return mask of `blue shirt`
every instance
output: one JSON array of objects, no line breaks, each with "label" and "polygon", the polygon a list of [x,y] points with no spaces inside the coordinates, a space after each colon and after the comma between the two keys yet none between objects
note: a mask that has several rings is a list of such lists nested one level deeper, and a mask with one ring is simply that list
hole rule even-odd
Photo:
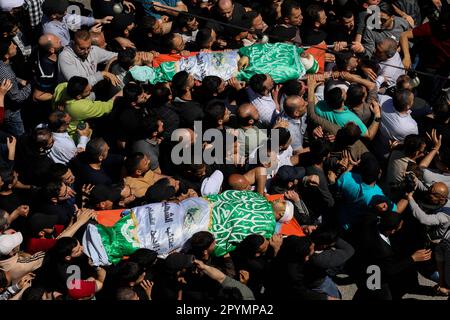
[{"label": "blue shirt", "polygon": [[397,211],[397,206],[390,201],[378,185],[368,185],[363,182],[361,175],[353,172],[346,172],[341,175],[337,181],[337,189],[342,195],[344,202],[340,209],[339,216],[340,221],[344,228],[347,229],[353,224],[374,205],[375,202],[380,199],[385,199],[393,211]]},{"label": "blue shirt", "polygon": [[[152,1],[150,0],[139,0],[139,2],[141,2],[146,14],[146,15],[155,17],[156,19],[160,19],[161,17],[161,15],[152,9]],[[182,1],[180,0],[160,0],[156,2],[158,2],[162,4],[163,5],[169,6],[175,8],[178,2]]]},{"label": "blue shirt", "polygon": [[315,111],[318,116],[323,118],[343,128],[348,122],[354,122],[361,130],[361,135],[364,136],[367,131],[367,127],[356,114],[351,111],[345,106],[343,111],[338,111],[334,110],[327,105],[325,101],[320,101],[315,107]]}]

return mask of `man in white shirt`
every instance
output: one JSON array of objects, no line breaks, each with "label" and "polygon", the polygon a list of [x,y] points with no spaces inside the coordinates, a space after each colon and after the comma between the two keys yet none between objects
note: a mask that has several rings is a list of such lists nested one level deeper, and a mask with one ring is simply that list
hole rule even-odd
[{"label": "man in white shirt", "polygon": [[90,138],[91,130],[86,122],[85,129],[78,129],[79,141],[77,146],[73,139],[69,135],[67,131],[69,125],[71,121],[71,117],[68,113],[61,111],[56,111],[49,115],[49,128],[52,132],[53,139],[54,143],[50,151],[49,156],[55,163],[67,164],[79,151],[84,150]]},{"label": "man in white shirt", "polygon": [[274,98],[272,95],[272,91],[274,88],[274,82],[270,75],[266,74],[256,74],[250,78],[249,87],[246,89],[249,101],[255,106],[258,112],[260,121],[264,126],[270,128],[280,111],[280,108],[276,91]]},{"label": "man in white shirt", "polygon": [[292,139],[291,148],[296,152],[300,152],[303,147],[303,142],[307,127],[306,119],[307,117],[306,110],[307,112],[307,103],[302,97],[298,96],[290,96],[285,99],[284,104],[283,111],[280,115],[280,119],[288,121],[288,129],[291,135]]},{"label": "man in white shirt", "polygon": [[394,94],[393,98],[383,95],[379,95],[379,99],[382,111],[381,123],[379,133],[374,143],[375,145],[377,156],[387,158],[389,151],[389,141],[396,141],[403,142],[406,136],[413,134],[418,134],[418,126],[416,121],[411,116],[411,110],[410,110],[414,103],[414,95],[412,91],[405,89],[399,89]]}]

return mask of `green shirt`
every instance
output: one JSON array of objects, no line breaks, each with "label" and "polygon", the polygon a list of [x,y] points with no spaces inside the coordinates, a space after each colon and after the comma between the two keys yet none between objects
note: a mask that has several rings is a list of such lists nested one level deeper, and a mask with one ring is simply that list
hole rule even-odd
[{"label": "green shirt", "polygon": [[318,116],[323,118],[341,127],[345,126],[349,122],[354,122],[361,130],[361,135],[364,136],[368,130],[366,126],[359,118],[356,114],[351,111],[345,106],[343,111],[334,110],[327,105],[325,101],[320,101],[315,107],[315,111]]},{"label": "green shirt", "polygon": [[55,90],[53,101],[53,106],[55,107],[64,104],[65,106],[65,111],[71,116],[72,120],[69,126],[68,131],[69,135],[73,136],[76,132],[76,128],[79,122],[79,121],[83,121],[88,119],[101,117],[105,114],[110,113],[113,107],[114,99],[105,102],[103,101],[93,101],[89,99],[79,99],[81,100],[72,99],[66,95],[67,82],[58,85]]}]

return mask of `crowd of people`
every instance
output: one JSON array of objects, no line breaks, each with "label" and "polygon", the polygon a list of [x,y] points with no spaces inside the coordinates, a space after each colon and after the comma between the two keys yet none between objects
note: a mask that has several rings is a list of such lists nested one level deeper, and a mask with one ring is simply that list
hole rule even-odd
[{"label": "crowd of people", "polygon": [[[0,0],[0,300],[177,300],[192,301],[287,300],[340,300],[342,275],[358,287],[353,300],[397,300],[420,289],[418,274],[436,283],[432,294],[448,297],[450,290],[450,82],[450,2],[446,0],[165,0],[92,0],[88,3],[64,0]],[[83,247],[87,227],[100,224],[99,214],[159,203],[180,203],[188,199],[219,195],[231,190],[264,196],[281,195],[272,205],[277,223],[297,223],[297,233],[248,233],[224,255],[215,250],[219,227],[194,233],[184,248],[163,256],[156,250],[141,246],[115,263],[96,264]],[[232,144],[216,151],[212,162],[203,158],[216,144],[205,132],[213,128]],[[229,59],[237,69],[216,71]],[[177,162],[173,150],[180,150],[188,161]],[[303,50],[309,48],[318,49],[308,56]],[[373,270],[378,278],[369,286]],[[300,69],[291,73],[294,61]],[[276,66],[283,55],[284,67]]]}]

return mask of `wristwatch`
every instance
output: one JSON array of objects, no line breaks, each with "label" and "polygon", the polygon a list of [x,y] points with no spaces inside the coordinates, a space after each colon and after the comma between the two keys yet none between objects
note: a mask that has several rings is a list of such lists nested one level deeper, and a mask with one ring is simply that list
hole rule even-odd
[{"label": "wristwatch", "polygon": [[375,117],[374,120],[376,122],[380,122],[381,121],[381,117]]}]

